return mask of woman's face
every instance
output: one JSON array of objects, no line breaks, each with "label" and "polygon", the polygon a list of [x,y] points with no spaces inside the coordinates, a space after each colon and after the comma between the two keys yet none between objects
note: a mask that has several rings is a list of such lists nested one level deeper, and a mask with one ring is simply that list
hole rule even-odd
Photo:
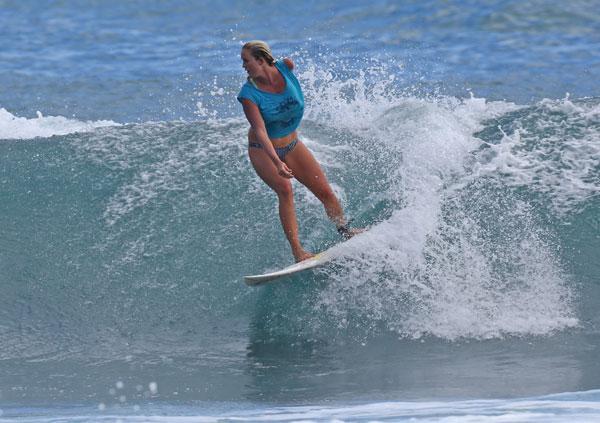
[{"label": "woman's face", "polygon": [[245,69],[250,77],[254,77],[258,74],[262,64],[264,61],[260,59],[257,59],[253,57],[249,50],[245,49],[242,49],[241,54],[244,69]]}]

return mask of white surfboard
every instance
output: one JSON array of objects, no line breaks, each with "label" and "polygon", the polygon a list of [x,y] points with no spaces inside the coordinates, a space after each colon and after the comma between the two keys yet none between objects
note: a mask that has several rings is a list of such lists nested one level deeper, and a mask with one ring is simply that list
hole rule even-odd
[{"label": "white surfboard", "polygon": [[280,277],[292,275],[296,273],[323,265],[332,260],[335,256],[330,249],[317,254],[311,258],[302,261],[289,266],[283,269],[276,271],[260,275],[245,276],[244,279],[246,284],[252,286],[262,285],[263,284],[274,281]]}]

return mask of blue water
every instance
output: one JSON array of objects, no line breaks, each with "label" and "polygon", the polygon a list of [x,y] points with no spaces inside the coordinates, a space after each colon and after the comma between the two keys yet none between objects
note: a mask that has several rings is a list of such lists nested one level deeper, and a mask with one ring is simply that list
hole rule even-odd
[{"label": "blue water", "polygon": [[[600,353],[600,116],[600,7],[596,2],[489,1],[485,2],[304,2],[70,2],[0,1],[0,314],[0,421],[320,421],[594,421],[599,419]],[[245,287],[242,276],[277,268],[293,261],[276,214],[276,198],[251,170],[246,151],[247,125],[235,96],[245,78],[239,57],[240,42],[256,38],[270,41],[276,56],[292,56],[308,104],[299,135],[321,163],[350,217],[372,229],[342,246],[340,257],[331,265],[260,288]],[[294,184],[301,236],[306,248],[317,252],[340,241],[319,203],[302,185]]]}]

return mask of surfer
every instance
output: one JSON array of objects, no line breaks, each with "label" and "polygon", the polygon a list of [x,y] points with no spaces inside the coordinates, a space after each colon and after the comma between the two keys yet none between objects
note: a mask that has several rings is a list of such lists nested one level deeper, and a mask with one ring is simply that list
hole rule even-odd
[{"label": "surfer", "polygon": [[242,47],[241,58],[248,77],[237,98],[243,106],[244,112],[251,126],[248,133],[248,152],[250,160],[257,174],[278,195],[280,220],[296,261],[302,261],[314,255],[305,250],[300,243],[292,187],[290,179],[294,177],[311,191],[323,204],[329,218],[336,226],[339,233],[345,238],[349,238],[360,231],[348,227],[342,208],[318,162],[299,138],[296,130],[302,118],[304,109],[304,98],[299,82],[293,73],[294,65],[292,59],[275,60],[268,45],[262,41],[250,41]]}]

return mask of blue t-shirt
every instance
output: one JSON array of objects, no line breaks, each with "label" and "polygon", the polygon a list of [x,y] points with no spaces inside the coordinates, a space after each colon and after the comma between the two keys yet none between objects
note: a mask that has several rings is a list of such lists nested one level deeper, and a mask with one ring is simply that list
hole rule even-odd
[{"label": "blue t-shirt", "polygon": [[303,115],[304,107],[304,97],[299,82],[295,76],[283,61],[278,60],[274,64],[284,78],[286,85],[284,91],[280,93],[271,93],[261,90],[253,85],[250,81],[246,82],[241,89],[237,97],[238,101],[242,102],[242,99],[248,99],[257,105],[264,120],[267,132],[270,138],[279,138],[287,135],[296,130],[299,125]]}]

